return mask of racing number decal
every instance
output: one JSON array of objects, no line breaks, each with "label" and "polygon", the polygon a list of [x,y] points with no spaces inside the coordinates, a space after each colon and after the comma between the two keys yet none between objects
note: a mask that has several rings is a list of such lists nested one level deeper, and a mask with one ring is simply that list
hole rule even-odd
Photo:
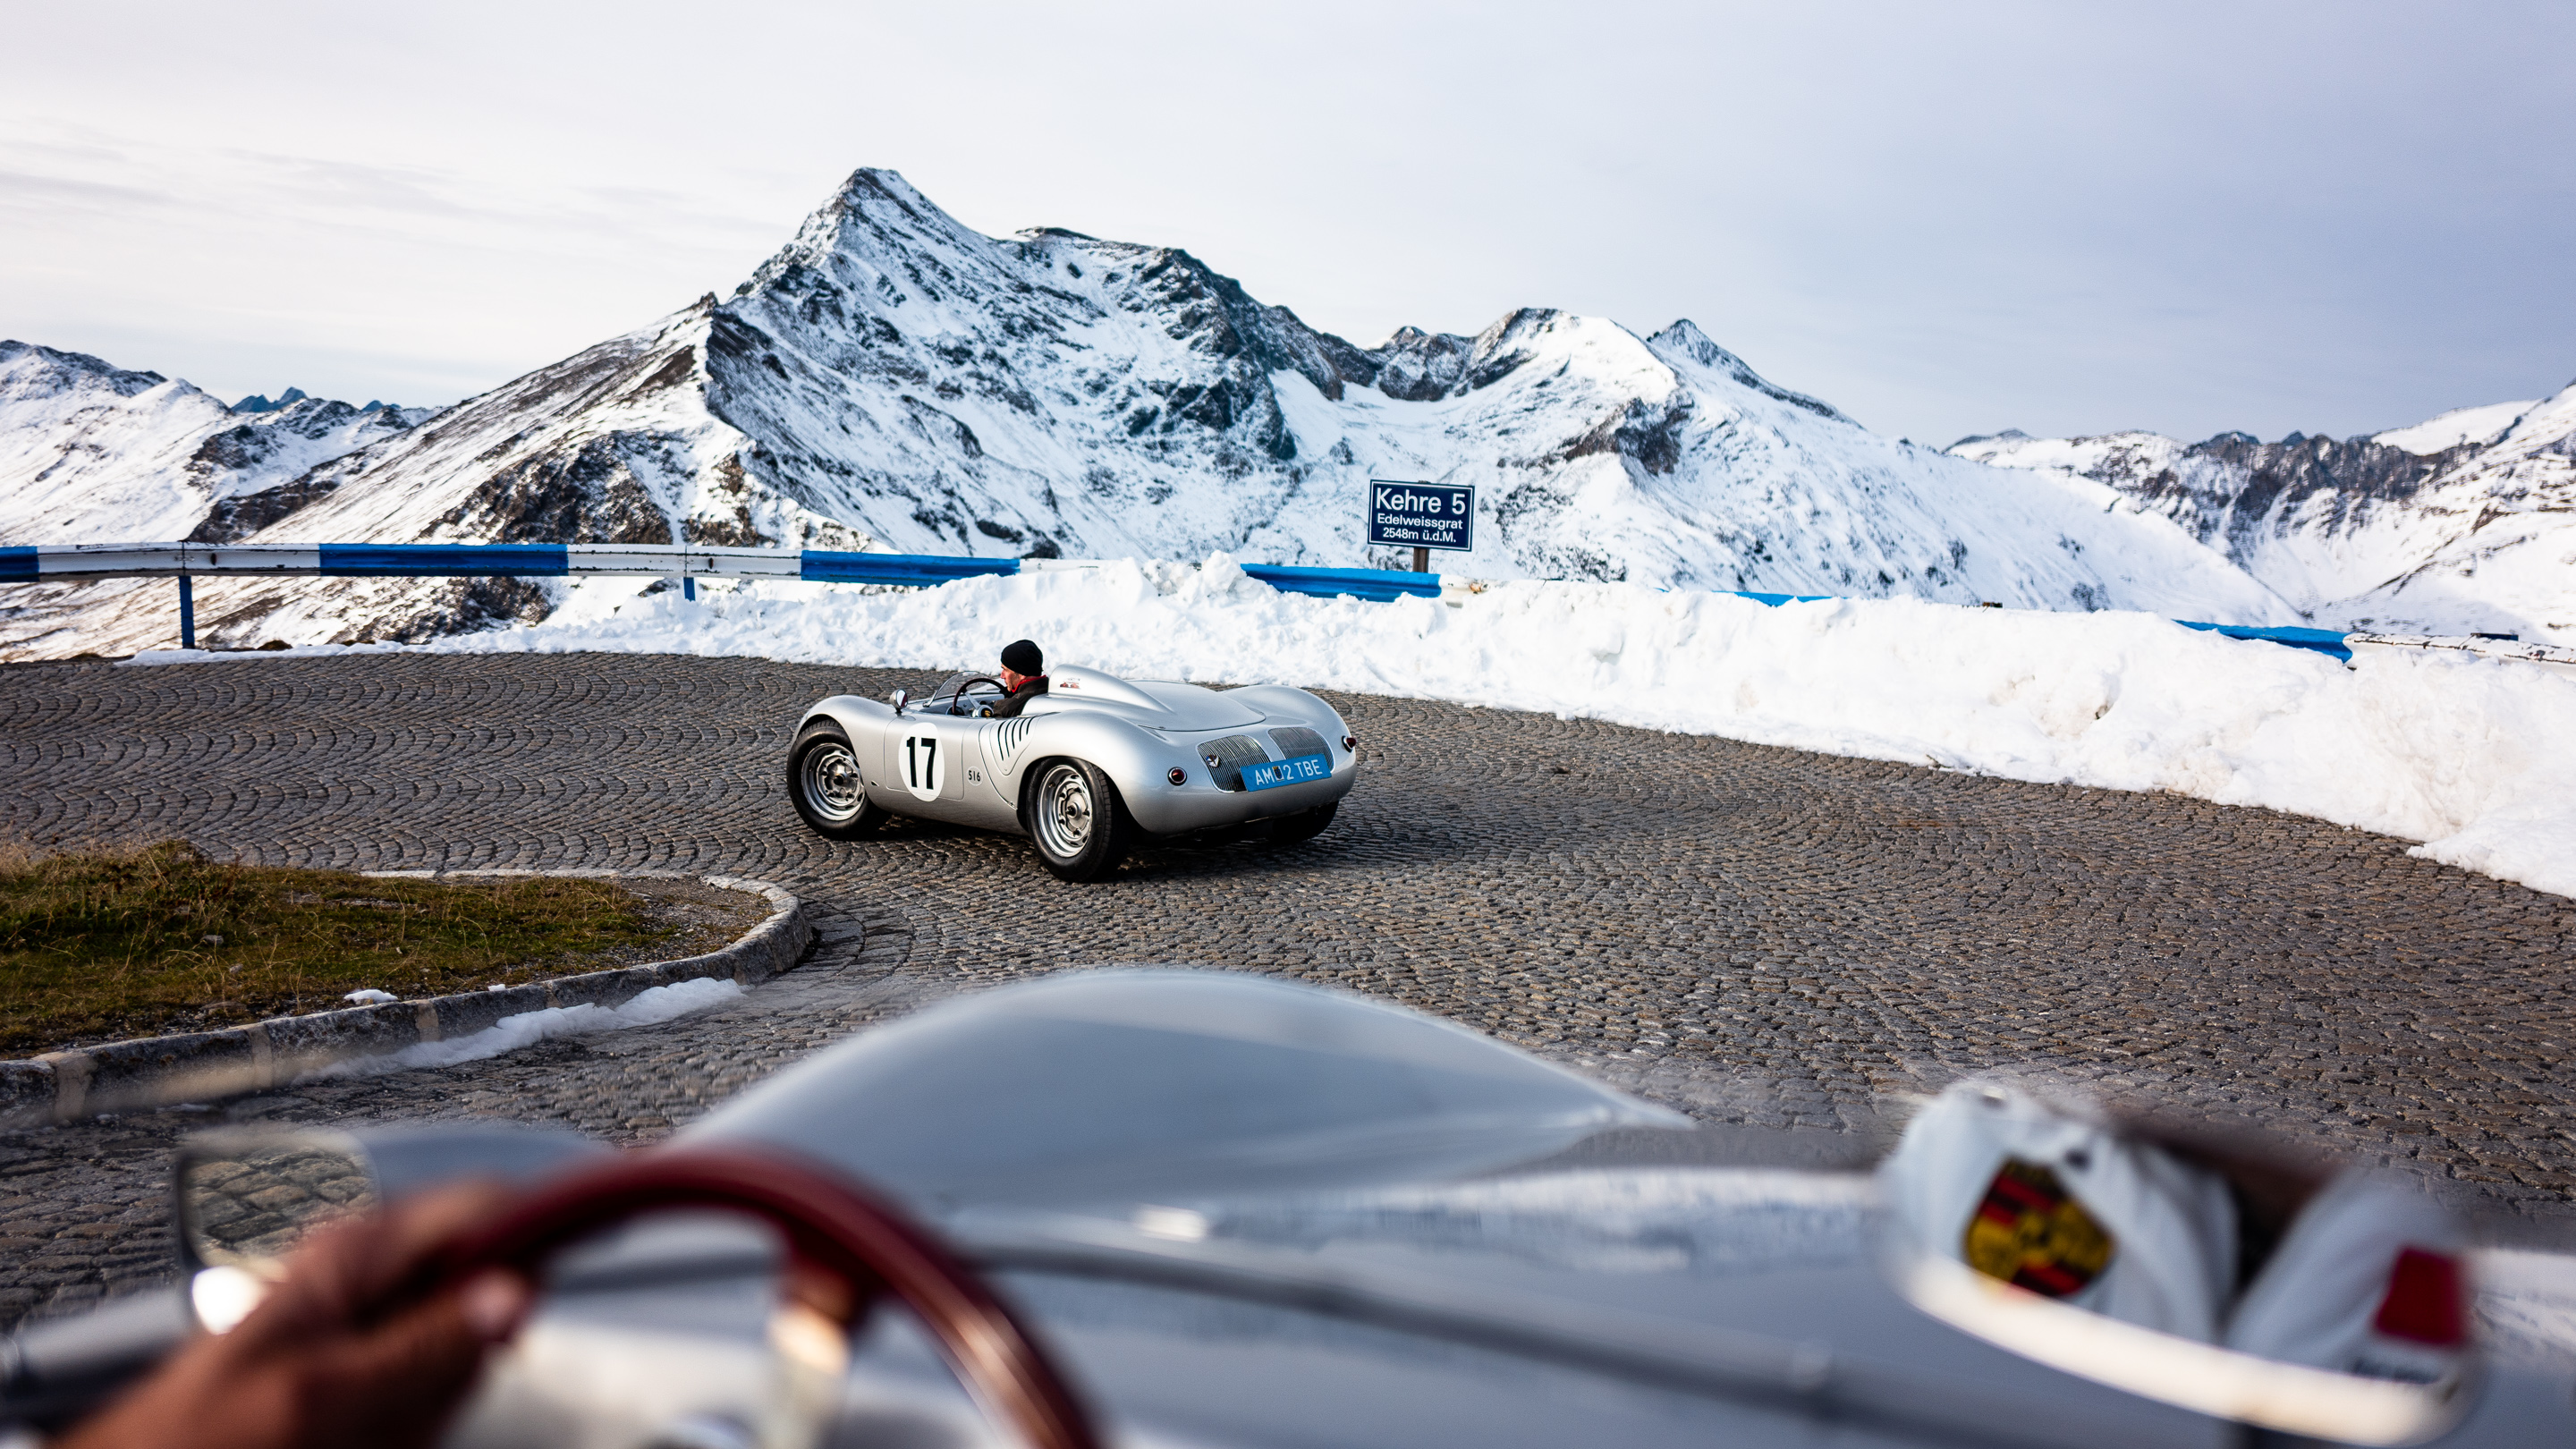
[{"label": "racing number decal", "polygon": [[945,753],[937,734],[925,733],[906,737],[901,743],[901,768],[906,785],[912,794],[925,801],[938,799],[945,774]]}]

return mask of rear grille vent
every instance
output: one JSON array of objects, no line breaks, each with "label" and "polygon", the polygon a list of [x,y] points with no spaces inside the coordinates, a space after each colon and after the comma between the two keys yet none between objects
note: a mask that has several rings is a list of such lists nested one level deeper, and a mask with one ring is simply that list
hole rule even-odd
[{"label": "rear grille vent", "polygon": [[993,727],[989,740],[997,770],[1007,770],[1013,757],[1025,742],[1034,722],[1030,717],[1021,716],[1003,720]]},{"label": "rear grille vent", "polygon": [[1310,755],[1325,755],[1328,761],[1330,756],[1322,736],[1310,729],[1294,726],[1275,728],[1268,732],[1280,751],[1284,760]]},{"label": "rear grille vent", "polygon": [[1235,735],[1201,743],[1198,749],[1219,788],[1231,791],[1242,791],[1241,769],[1244,765],[1265,762],[1270,758],[1260,743],[1249,735]]}]

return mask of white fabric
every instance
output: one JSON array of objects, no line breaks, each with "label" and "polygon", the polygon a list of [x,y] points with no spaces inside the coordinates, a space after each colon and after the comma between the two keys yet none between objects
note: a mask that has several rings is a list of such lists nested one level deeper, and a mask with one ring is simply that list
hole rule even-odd
[{"label": "white fabric", "polygon": [[1968,1081],[1952,1086],[1914,1120],[1879,1174],[1891,1212],[1916,1251],[1965,1262],[1964,1236],[1992,1181],[2009,1158],[2044,1166],[2115,1241],[2110,1262],[2092,1284],[2060,1301],[2122,1321],[2203,1342],[2216,1342],[2235,1274],[2235,1212],[2224,1181],[2148,1144],[2126,1141],[2107,1127],[2008,1088]]},{"label": "white fabric", "polygon": [[2458,1369],[2461,1351],[2381,1335],[2372,1328],[2400,1253],[2411,1247],[2466,1263],[2466,1242],[2458,1221],[2423,1193],[2357,1171],[2340,1176],[2305,1207],[2237,1306],[2225,1337],[2227,1346],[2275,1360],[2333,1371],[2415,1382],[2436,1382]]}]

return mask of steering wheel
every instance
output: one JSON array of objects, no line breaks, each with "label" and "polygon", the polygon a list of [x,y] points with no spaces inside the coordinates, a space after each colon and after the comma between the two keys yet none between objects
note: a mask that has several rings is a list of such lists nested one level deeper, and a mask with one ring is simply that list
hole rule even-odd
[{"label": "steering wheel", "polygon": [[997,696],[1007,696],[1009,691],[999,679],[989,676],[969,676],[959,681],[952,697],[952,710],[964,711],[968,693],[975,685],[982,684],[990,685]]},{"label": "steering wheel", "polygon": [[506,1267],[537,1281],[541,1269],[561,1249],[645,1213],[673,1209],[730,1209],[770,1223],[786,1239],[788,1283],[818,1272],[848,1288],[829,1305],[845,1330],[860,1321],[879,1290],[890,1294],[915,1313],[984,1413],[1009,1425],[1034,1449],[1099,1449],[1100,1440],[1080,1399],[1032,1335],[978,1275],[928,1231],[878,1197],[840,1176],[782,1155],[710,1148],[635,1154],[571,1172],[523,1197],[498,1218],[451,1242],[432,1261],[428,1286],[459,1282],[489,1267]]}]

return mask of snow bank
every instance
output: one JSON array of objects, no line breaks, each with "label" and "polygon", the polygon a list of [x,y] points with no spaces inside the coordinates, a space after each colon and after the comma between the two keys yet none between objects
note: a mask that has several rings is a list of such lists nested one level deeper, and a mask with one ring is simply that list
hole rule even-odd
[{"label": "snow bank", "polygon": [[656,1024],[740,998],[744,988],[732,979],[700,978],[650,989],[613,1008],[589,1004],[540,1010],[504,1017],[487,1029],[456,1038],[418,1044],[387,1055],[337,1062],[307,1074],[302,1080],[374,1075],[423,1067],[442,1067],[497,1056],[551,1037],[586,1034]]},{"label": "snow bank", "polygon": [[445,639],[438,651],[637,651],[924,668],[986,667],[1003,641],[1037,637],[1052,659],[1139,677],[1286,683],[1529,710],[2035,781],[2183,793],[2223,803],[2269,807],[2422,842],[2417,854],[2562,895],[2576,892],[2576,683],[2522,664],[2461,658],[2365,656],[2350,668],[2322,654],[2204,634],[2146,614],[1982,610],[1904,600],[1846,600],[1768,607],[1730,596],[1609,584],[1520,581],[1387,604],[1278,594],[1218,553],[1205,565],[1117,562],[963,581],[933,590],[865,593],[808,584],[704,585],[695,604],[670,591],[637,598],[632,580],[582,583],[546,625]]}]

